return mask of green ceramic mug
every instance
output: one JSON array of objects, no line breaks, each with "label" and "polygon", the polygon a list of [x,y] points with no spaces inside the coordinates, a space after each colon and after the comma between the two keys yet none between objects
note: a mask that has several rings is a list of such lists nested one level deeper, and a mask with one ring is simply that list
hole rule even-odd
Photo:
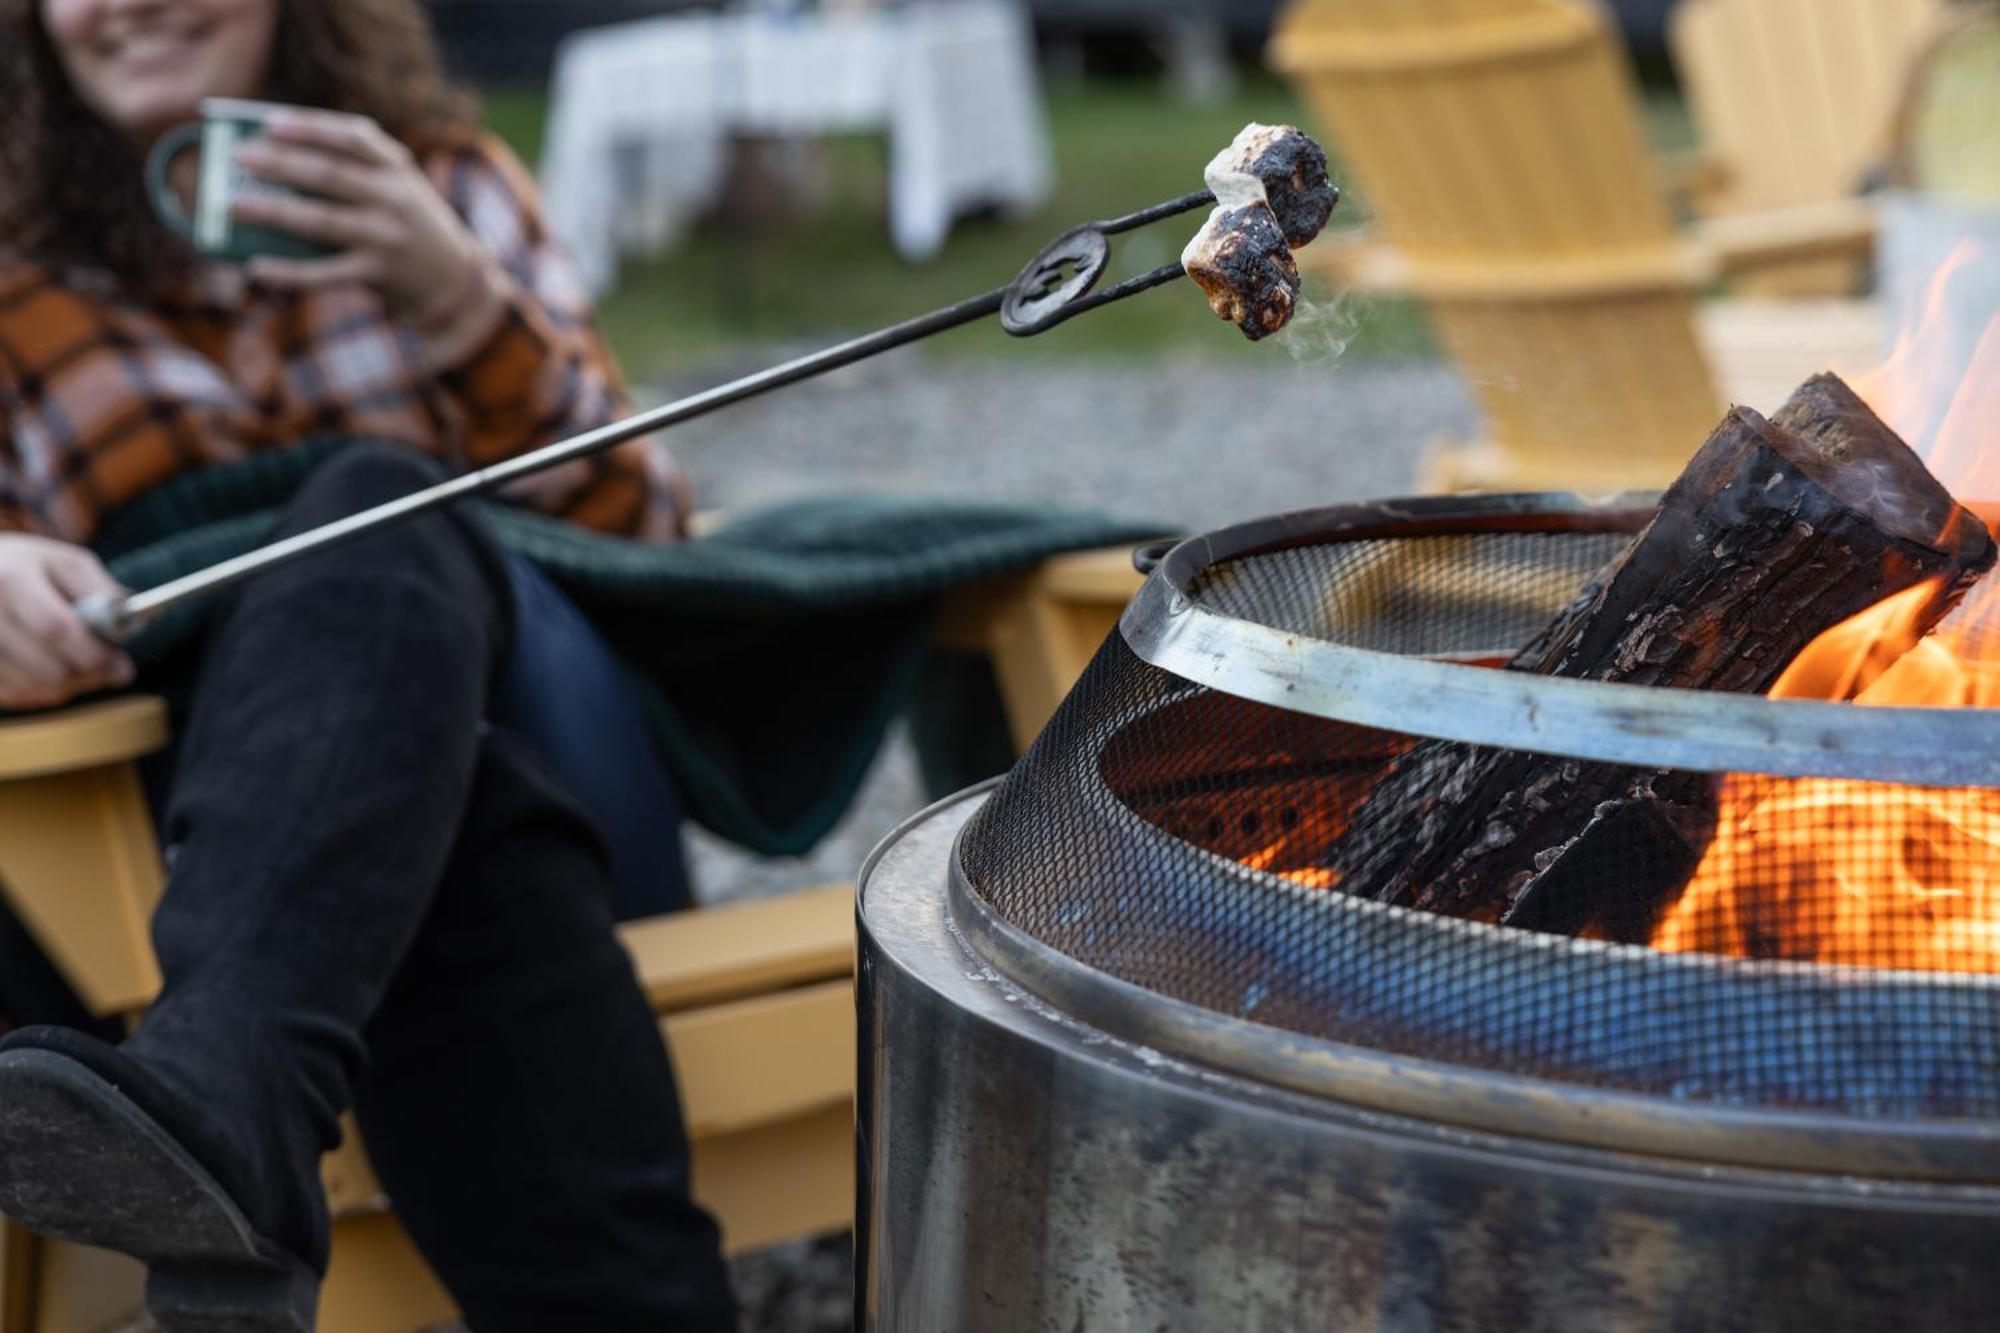
[{"label": "green ceramic mug", "polygon": [[[263,133],[265,122],[275,113],[288,109],[281,104],[213,97],[202,102],[200,120],[171,129],[156,142],[146,161],[146,180],[153,207],[164,223],[199,251],[215,258],[240,262],[261,255],[311,259],[333,253],[331,247],[267,226],[248,223],[233,217],[232,205],[247,185],[259,191],[298,193],[280,185],[253,178],[235,163],[236,146]],[[169,178],[174,161],[185,151],[198,148],[199,154],[191,212]]]}]

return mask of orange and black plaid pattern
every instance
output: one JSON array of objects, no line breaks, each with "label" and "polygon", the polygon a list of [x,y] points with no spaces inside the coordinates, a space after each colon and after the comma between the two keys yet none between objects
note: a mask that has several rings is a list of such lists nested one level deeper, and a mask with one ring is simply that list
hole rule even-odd
[{"label": "orange and black plaid pattern", "polygon": [[[482,465],[614,420],[626,409],[623,385],[589,318],[588,302],[570,262],[545,229],[527,173],[497,140],[467,138],[424,153],[426,170],[506,274],[506,313],[493,335],[456,365],[436,366],[420,333],[392,316],[376,291],[357,283],[295,293],[260,289],[232,265],[201,264],[183,294],[139,305],[91,274],[55,274],[33,263],[0,256],[0,527],[87,542],[102,516],[182,471],[331,435],[393,441],[439,457],[457,468]],[[601,531],[654,539],[680,535],[687,508],[686,486],[662,448],[637,442],[525,483],[514,499]]]}]

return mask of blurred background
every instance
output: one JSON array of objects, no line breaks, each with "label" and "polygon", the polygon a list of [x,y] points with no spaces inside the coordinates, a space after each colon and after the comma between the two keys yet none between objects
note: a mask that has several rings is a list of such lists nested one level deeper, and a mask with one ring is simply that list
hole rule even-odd
[{"label": "blurred background", "polygon": [[[1018,7],[1028,18],[1053,176],[1038,207],[961,218],[940,254],[916,264],[899,255],[889,228],[890,127],[857,131],[834,121],[824,133],[768,136],[733,133],[734,176],[705,213],[650,258],[640,245],[601,299],[601,320],[631,375],[638,381],[732,361],[744,348],[823,338],[874,326],[1004,282],[1052,235],[1076,223],[1198,188],[1201,165],[1248,121],[1310,123],[1298,97],[1263,59],[1280,0],[1030,0]],[[551,81],[565,37],[594,28],[660,16],[755,11],[778,29],[808,21],[814,9],[850,16],[856,11],[954,7],[851,4],[740,6],[669,0],[432,0],[435,20],[453,69],[483,93],[491,124],[532,167],[542,160],[553,105]],[[1125,361],[1171,352],[1256,364],[1262,354],[1218,335],[1200,301],[1183,294],[1134,304],[1055,335],[1032,351],[1053,358]],[[1686,149],[1691,132],[1663,47],[1666,0],[1621,0],[1613,8],[1641,64],[1648,127],[1664,152]],[[1420,313],[1406,303],[1383,299],[1358,312],[1349,354],[1362,358],[1424,356],[1432,349]],[[940,347],[949,356],[1016,358],[1025,349],[973,331]],[[1148,267],[1184,239],[1161,234],[1127,268]],[[1361,222],[1366,195],[1349,184],[1341,224]]]},{"label": "blurred background", "polygon": [[[902,358],[684,430],[673,442],[709,506],[731,508],[826,489],[950,490],[1116,506],[1185,527],[1415,486],[1612,489],[1668,481],[1727,400],[1770,403],[1817,365],[1875,360],[1888,338],[1876,260],[1878,193],[1929,170],[1978,178],[1982,168],[1911,150],[1915,127],[1993,157],[1990,106],[1976,93],[1991,43],[1959,40],[1957,61],[1938,61],[1941,33],[1992,22],[1992,4],[1940,0],[1021,0],[432,0],[448,60],[483,95],[491,124],[539,175],[550,215],[598,295],[601,324],[644,401],[999,286],[1058,231],[1194,189],[1203,163],[1249,120],[1298,123],[1325,140],[1345,193],[1334,234],[1306,254],[1308,306],[1278,346],[1248,344],[1213,321],[1191,287],[1160,292],[1023,343],[983,326],[956,332]],[[1167,225],[1128,238],[1111,275],[1147,270],[1176,255],[1192,228]],[[1187,484],[1225,437],[1248,465]],[[1944,113],[1925,120],[1923,94],[1941,88]]]},{"label": "blurred background", "polygon": [[[979,325],[675,431],[669,442],[712,511],[830,492],[955,494],[1107,509],[1184,532],[1287,509],[1438,488],[1613,490],[1668,482],[1732,400],[1770,410],[1811,372],[1861,372],[1881,361],[1913,311],[1932,315],[1921,338],[1926,384],[2000,386],[2000,7],[1987,0],[798,0],[722,5],[653,0],[432,0],[448,60],[482,94],[491,125],[539,175],[549,216],[598,296],[601,323],[642,402],[655,402],[1001,285],[1058,232],[1199,189],[1203,165],[1249,121],[1298,123],[1325,142],[1344,193],[1334,232],[1302,254],[1307,300],[1292,330],[1255,346],[1214,318],[1191,285],[1171,286],[1024,342]],[[701,896],[721,899],[849,878],[873,842],[925,801],[907,745],[891,745],[847,824],[809,859],[756,862],[706,838],[695,847]],[[846,1248],[841,1242],[788,1249],[738,1266],[750,1328],[804,1332],[847,1326]],[[1113,278],[1176,258],[1197,224],[1185,217],[1122,240]],[[1939,400],[1908,419],[1988,422],[1972,453],[1991,443],[1991,417]]]}]

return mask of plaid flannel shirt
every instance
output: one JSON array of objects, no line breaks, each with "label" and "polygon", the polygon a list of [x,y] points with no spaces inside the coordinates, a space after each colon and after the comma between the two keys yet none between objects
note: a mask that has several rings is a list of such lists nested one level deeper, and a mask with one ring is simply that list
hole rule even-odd
[{"label": "plaid flannel shirt", "polygon": [[[378,292],[357,283],[285,293],[256,287],[233,265],[201,263],[180,295],[138,305],[101,276],[52,272],[32,262],[0,255],[0,527],[87,542],[102,516],[182,471],[330,435],[387,440],[439,457],[456,469],[483,465],[614,420],[627,409],[622,383],[590,320],[587,298],[569,260],[544,227],[531,181],[507,149],[492,138],[465,136],[421,153],[426,172],[497,262],[507,296],[503,318],[492,335],[453,365],[434,365],[421,333],[390,314]],[[521,484],[511,498],[600,531],[660,540],[683,533],[687,488],[662,448],[640,440]]]}]

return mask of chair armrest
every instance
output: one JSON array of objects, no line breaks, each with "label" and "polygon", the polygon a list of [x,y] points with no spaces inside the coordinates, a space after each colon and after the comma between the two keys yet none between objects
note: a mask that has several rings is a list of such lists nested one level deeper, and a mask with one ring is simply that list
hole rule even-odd
[{"label": "chair armrest", "polygon": [[843,884],[747,903],[701,909],[627,924],[618,930],[654,1011],[662,1015],[852,975],[854,951],[854,898],[852,886]]},{"label": "chair armrest", "polygon": [[853,1097],[856,1065],[854,992],[851,981],[845,978],[668,1016],[659,1024],[672,1056],[682,1095],[687,1134],[697,1142],[794,1119],[831,1107],[845,1107]]},{"label": "chair armrest", "polygon": [[1133,564],[1133,546],[1127,546],[1059,555],[1046,560],[1036,573],[1042,587],[1060,600],[1111,603],[1122,609],[1136,593],[1144,580]]},{"label": "chair armrest", "polygon": [[131,695],[70,708],[46,714],[28,715],[0,721],[0,781],[13,781],[96,768],[136,758],[163,748],[169,738],[166,703],[154,695]]},{"label": "chair armrest", "polygon": [[1750,273],[1765,265],[1818,255],[1851,256],[1859,261],[1870,255],[1877,230],[1877,216],[1873,202],[1865,197],[1851,197],[1754,213],[1704,219],[1694,230],[1700,245],[1712,255],[1723,278]]},{"label": "chair armrest", "polygon": [[1714,277],[1713,256],[1704,248],[1678,237],[1632,246],[1575,252],[1558,251],[1472,254],[1415,252],[1370,240],[1368,232],[1349,232],[1332,245],[1325,237],[1299,254],[1301,270],[1327,278],[1348,291],[1375,294],[1395,293],[1433,302],[1542,302],[1555,300],[1610,299],[1635,294],[1699,289]]}]

